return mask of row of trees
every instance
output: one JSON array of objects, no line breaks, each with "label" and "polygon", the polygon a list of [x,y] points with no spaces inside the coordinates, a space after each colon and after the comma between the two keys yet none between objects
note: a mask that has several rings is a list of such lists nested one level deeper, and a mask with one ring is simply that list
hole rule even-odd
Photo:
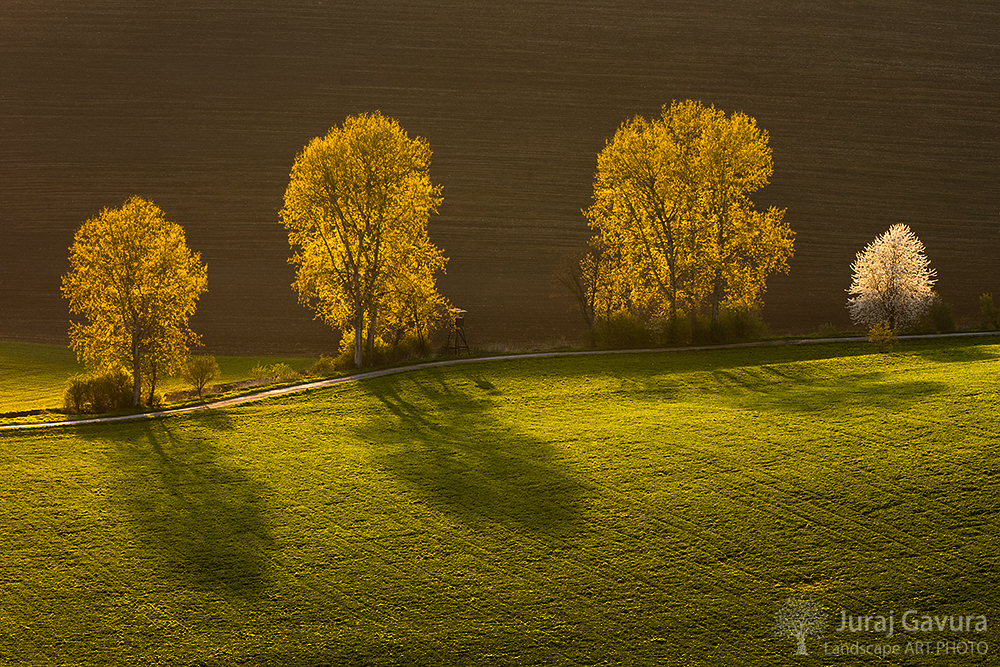
[{"label": "row of trees", "polygon": [[722,306],[750,309],[760,306],[769,274],[787,270],[795,236],[784,219],[785,210],[772,207],[763,212],[755,209],[750,196],[768,183],[773,170],[767,133],[744,113],[726,113],[690,100],[663,107],[660,117],[649,120],[640,116],[624,123],[599,155],[592,205],[584,212],[594,233],[585,256],[561,278],[576,296],[589,328],[622,312],[643,323],[661,319],[675,326],[682,311],[691,317],[702,311],[717,321]]},{"label": "row of trees", "polygon": [[[348,118],[345,124],[310,142],[295,160],[281,213],[293,252],[290,262],[298,268],[293,286],[302,301],[353,344],[353,357],[356,367],[373,358],[377,344],[413,338],[417,348],[425,348],[433,327],[445,317],[448,303],[435,289],[435,274],[444,270],[447,259],[429,240],[426,224],[441,202],[440,187],[432,185],[429,177],[430,149],[425,139],[410,139],[396,121],[377,113]],[[71,270],[63,278],[62,290],[72,313],[84,318],[70,325],[71,346],[89,367],[120,379],[123,369],[132,377],[132,405],[141,404],[143,386],[148,387],[148,403],[154,402],[157,378],[182,371],[191,347],[200,341],[188,324],[201,294],[207,290],[207,268],[187,246],[182,227],[166,220],[162,211],[151,202],[135,196],[118,209],[105,209],[79,227],[70,251]],[[80,381],[81,397],[89,385]]]},{"label": "row of trees", "polygon": [[[727,114],[691,101],[665,106],[661,117],[650,121],[639,117],[624,124],[598,158],[593,205],[584,213],[596,233],[574,279],[588,322],[623,310],[643,318],[664,317],[675,321],[681,308],[691,313],[706,307],[716,319],[722,304],[753,306],[760,302],[769,273],[787,269],[793,235],[778,208],[755,211],[749,196],[768,182],[773,167],[766,133],[746,114]],[[298,299],[341,334],[358,367],[374,357],[377,345],[412,337],[424,347],[436,323],[446,317],[448,302],[436,291],[435,276],[448,261],[429,240],[426,224],[441,202],[441,188],[430,183],[430,147],[424,138],[410,139],[396,121],[377,113],[348,118],[343,125],[311,141],[295,159],[280,215],[289,235]],[[62,282],[71,312],[85,319],[71,324],[71,345],[90,367],[129,370],[133,380],[133,403],[139,405],[143,383],[152,402],[158,376],[179,371],[190,347],[199,341],[187,324],[200,295],[207,289],[207,269],[187,247],[181,227],[166,220],[156,205],[136,197],[87,221],[77,233],[71,252],[72,269]]]},{"label": "row of trees", "polygon": [[[716,321],[721,307],[754,308],[760,304],[770,273],[787,270],[794,239],[780,208],[756,211],[749,196],[767,184],[773,169],[767,134],[749,117],[689,101],[665,106],[659,119],[636,118],[623,124],[598,157],[593,205],[584,212],[594,233],[586,254],[566,276],[590,325],[624,312],[641,322],[659,318],[675,325],[683,313],[707,312]],[[412,337],[424,348],[434,328],[447,314],[448,302],[436,291],[435,278],[448,261],[428,237],[427,223],[443,199],[428,175],[431,153],[427,140],[409,138],[396,121],[377,113],[348,118],[343,125],[311,141],[295,159],[280,215],[289,235],[298,299],[343,336],[342,348],[351,349],[356,367],[374,358],[377,345]],[[200,295],[207,290],[207,268],[187,246],[183,229],[150,202],[134,196],[118,209],[105,209],[77,230],[62,288],[72,313],[84,317],[70,326],[71,346],[89,367],[131,375],[133,405],[140,405],[144,384],[152,403],[158,377],[180,371],[198,337],[188,326]],[[855,321],[901,326],[925,309],[933,279],[919,242],[906,227],[898,224],[857,258],[850,308]]]}]

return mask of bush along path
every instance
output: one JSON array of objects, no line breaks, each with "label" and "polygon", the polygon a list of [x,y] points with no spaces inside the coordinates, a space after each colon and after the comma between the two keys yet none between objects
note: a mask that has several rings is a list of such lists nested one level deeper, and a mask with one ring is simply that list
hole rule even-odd
[{"label": "bush along path", "polygon": [[[729,344],[662,348],[565,351],[542,352],[452,359],[388,368],[271,389],[226,399],[189,406],[122,415],[97,417],[62,421],[0,425],[0,430],[31,429],[148,419],[211,409],[218,409],[321,388],[394,374],[441,366],[482,362],[537,358],[611,354],[656,353],[789,345],[832,343],[867,342],[867,338],[853,337],[820,338],[762,341]],[[1000,332],[968,332],[962,333],[911,335],[898,336],[898,340],[946,338],[1000,336]]]}]

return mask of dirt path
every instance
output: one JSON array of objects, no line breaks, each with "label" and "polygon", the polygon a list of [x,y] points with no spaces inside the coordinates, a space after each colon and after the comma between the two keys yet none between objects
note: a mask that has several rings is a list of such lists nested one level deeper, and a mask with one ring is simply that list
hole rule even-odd
[{"label": "dirt path", "polygon": [[[846,342],[866,342],[864,337],[839,337],[834,338],[800,339],[685,347],[609,350],[559,351],[483,357],[453,359],[371,371],[344,377],[327,379],[252,393],[242,396],[191,406],[117,416],[49,422],[0,425],[0,430],[17,430],[104,423],[153,418],[228,407],[305,391],[394,374],[442,366],[519,359],[592,355],[653,353],[793,345]],[[1000,332],[961,333],[899,336],[898,339],[917,339],[998,336]]]}]

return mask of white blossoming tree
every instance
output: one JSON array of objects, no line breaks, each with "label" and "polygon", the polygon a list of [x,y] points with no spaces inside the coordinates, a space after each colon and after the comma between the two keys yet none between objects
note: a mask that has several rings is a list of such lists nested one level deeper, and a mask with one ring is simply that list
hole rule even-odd
[{"label": "white blossoming tree", "polygon": [[783,607],[776,612],[774,633],[778,637],[794,637],[797,641],[797,649],[795,655],[809,655],[805,642],[806,636],[821,636],[827,628],[827,616],[825,608],[822,604],[811,599],[801,598],[789,598]]},{"label": "white blossoming tree", "polygon": [[870,327],[885,323],[893,331],[915,324],[928,308],[935,297],[932,287],[935,281],[936,270],[930,268],[922,243],[905,224],[896,224],[857,254],[856,260],[852,265],[853,281],[849,291],[848,306],[853,322]]}]

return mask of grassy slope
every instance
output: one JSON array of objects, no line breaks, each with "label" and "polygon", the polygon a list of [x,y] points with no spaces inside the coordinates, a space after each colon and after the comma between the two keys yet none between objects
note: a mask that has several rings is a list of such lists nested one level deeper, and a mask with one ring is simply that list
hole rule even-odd
[{"label": "grassy slope", "polygon": [[69,377],[84,370],[76,361],[75,352],[64,346],[14,342],[0,342],[0,413],[16,411],[61,407],[63,390]]},{"label": "grassy slope", "polygon": [[[0,413],[62,407],[66,381],[73,375],[85,371],[84,367],[77,363],[75,353],[67,347],[55,345],[0,341]],[[284,363],[299,372],[309,368],[316,360],[303,358],[267,357],[231,357],[221,356],[217,358],[221,373],[218,383],[228,383],[251,379],[251,369],[258,364],[269,365]],[[158,391],[173,391],[191,388],[182,379],[168,377],[159,382]]]},{"label": "grassy slope", "polygon": [[[857,614],[914,608],[934,613],[982,613],[1000,620],[998,544],[997,375],[1000,345],[906,345],[898,355],[854,355],[861,347],[819,346],[495,362],[409,373],[223,411],[146,422],[0,435],[0,465],[9,481],[0,488],[0,664],[235,664],[793,664],[794,640],[771,636],[775,610],[791,595],[815,596],[835,614],[843,607]],[[942,655],[880,664],[950,664]]]}]

